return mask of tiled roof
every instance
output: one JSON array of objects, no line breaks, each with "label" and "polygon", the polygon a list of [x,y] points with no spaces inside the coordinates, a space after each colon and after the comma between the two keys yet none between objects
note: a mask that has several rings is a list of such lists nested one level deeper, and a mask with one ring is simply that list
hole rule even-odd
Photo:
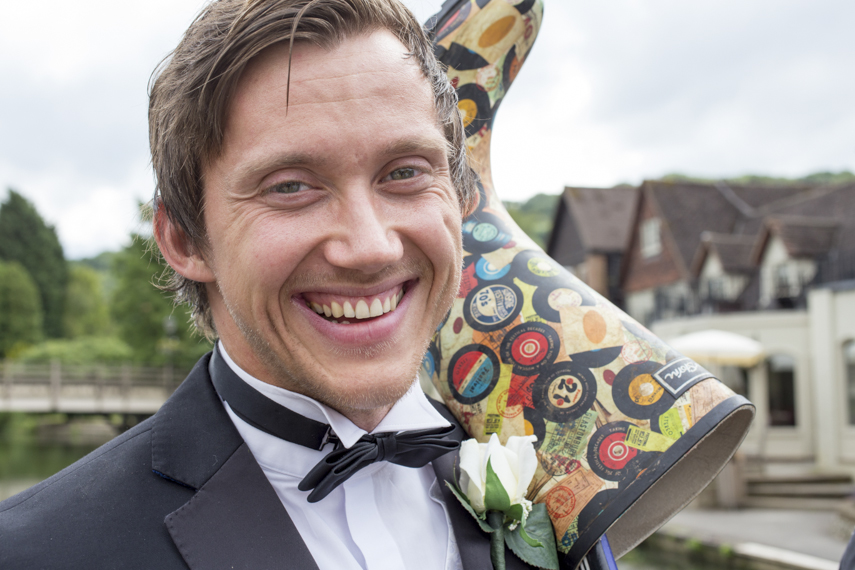
[{"label": "tiled roof", "polygon": [[572,217],[579,235],[586,251],[609,252],[623,252],[627,245],[638,196],[638,187],[620,186],[613,188],[592,188],[570,187],[565,188],[563,199]]},{"label": "tiled roof", "polygon": [[829,218],[794,216],[771,216],[766,219],[768,231],[780,237],[784,244],[789,255],[794,258],[814,258],[826,254],[835,246],[840,222]]},{"label": "tiled roof", "polygon": [[684,268],[689,269],[701,241],[701,232],[706,231],[717,233],[731,233],[741,215],[737,207],[712,185],[699,183],[683,182],[644,181],[643,188],[653,199],[663,219],[663,228],[667,228],[673,240]]},{"label": "tiled roof", "polygon": [[[652,196],[670,232],[685,267],[695,272],[701,270],[695,263],[710,249],[715,250],[728,272],[745,272],[751,265],[751,252],[758,234],[763,230],[767,216],[814,211],[827,219],[827,207],[818,207],[812,203],[821,198],[827,201],[831,199],[827,192],[807,185],[782,185],[776,186],[697,183],[681,181],[646,181],[643,186]],[[803,226],[780,226],[790,240],[793,252],[801,254],[828,246],[829,229],[809,228]],[[706,233],[709,238],[708,247],[702,251],[702,236]],[[850,192],[853,202],[849,211],[855,213],[855,192]]]},{"label": "tiled roof", "polygon": [[[855,252],[855,183],[850,183],[825,187],[808,193],[805,199],[791,202],[776,210],[772,215],[783,218],[788,216],[790,220],[798,219],[792,217],[800,217],[816,219],[832,220],[838,225],[836,242],[831,245],[843,252]],[[820,247],[822,238],[819,234],[822,230],[806,231],[805,239],[811,242],[803,247]],[[795,229],[791,229],[791,239],[798,240]]]},{"label": "tiled roof", "polygon": [[696,277],[701,270],[707,254],[713,251],[717,255],[725,271],[731,274],[748,274],[753,270],[752,256],[756,241],[756,236],[721,234],[703,232],[701,240],[701,244],[694,260],[692,272]]}]

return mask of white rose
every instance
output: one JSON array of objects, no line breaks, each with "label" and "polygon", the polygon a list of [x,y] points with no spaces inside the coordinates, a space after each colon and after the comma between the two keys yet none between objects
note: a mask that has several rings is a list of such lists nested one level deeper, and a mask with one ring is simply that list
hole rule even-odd
[{"label": "white rose", "polygon": [[511,505],[519,504],[523,507],[524,519],[531,508],[531,502],[524,497],[537,468],[537,456],[532,444],[537,439],[535,435],[525,437],[511,436],[506,445],[502,446],[496,434],[492,434],[488,443],[484,444],[472,439],[462,442],[460,453],[460,488],[467,496],[473,509],[480,515],[485,511],[485,497],[488,461],[509,497]]}]

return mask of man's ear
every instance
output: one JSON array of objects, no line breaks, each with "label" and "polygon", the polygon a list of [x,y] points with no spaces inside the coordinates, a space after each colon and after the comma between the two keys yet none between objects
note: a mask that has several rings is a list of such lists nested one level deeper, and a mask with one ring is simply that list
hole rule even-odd
[{"label": "man's ear", "polygon": [[180,275],[190,280],[202,283],[215,282],[214,274],[198,247],[194,246],[187,237],[185,232],[174,223],[167,214],[164,207],[158,208],[154,217],[154,236],[161,253],[168,264]]}]

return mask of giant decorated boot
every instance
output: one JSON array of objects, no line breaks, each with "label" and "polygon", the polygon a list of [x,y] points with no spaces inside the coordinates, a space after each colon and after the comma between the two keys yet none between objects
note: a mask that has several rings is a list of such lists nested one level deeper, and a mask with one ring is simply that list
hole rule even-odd
[{"label": "giant decorated boot", "polygon": [[617,557],[636,546],[694,498],[728,462],[747,432],[755,410],[748,400],[736,395],[701,366],[677,352],[547,256],[513,222],[495,192],[490,169],[490,147],[494,114],[529,54],[543,20],[543,0],[450,0],[426,25],[434,33],[436,52],[456,90],[465,127],[470,162],[481,178],[477,208],[463,223],[464,270],[460,292],[447,318],[434,337],[421,369],[471,436],[485,443],[494,432],[504,444],[509,436],[535,434],[539,466],[527,498],[546,505],[556,536],[561,568],[576,569],[605,533]]}]

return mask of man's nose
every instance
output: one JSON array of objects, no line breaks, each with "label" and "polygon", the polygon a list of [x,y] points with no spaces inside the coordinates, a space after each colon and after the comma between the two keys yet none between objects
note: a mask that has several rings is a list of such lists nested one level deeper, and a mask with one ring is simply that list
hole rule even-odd
[{"label": "man's nose", "polygon": [[391,216],[387,215],[388,208],[384,208],[382,200],[371,193],[362,192],[340,203],[335,221],[334,237],[326,243],[324,252],[328,262],[335,266],[370,273],[375,273],[400,260],[403,256],[403,245],[394,220]]}]

